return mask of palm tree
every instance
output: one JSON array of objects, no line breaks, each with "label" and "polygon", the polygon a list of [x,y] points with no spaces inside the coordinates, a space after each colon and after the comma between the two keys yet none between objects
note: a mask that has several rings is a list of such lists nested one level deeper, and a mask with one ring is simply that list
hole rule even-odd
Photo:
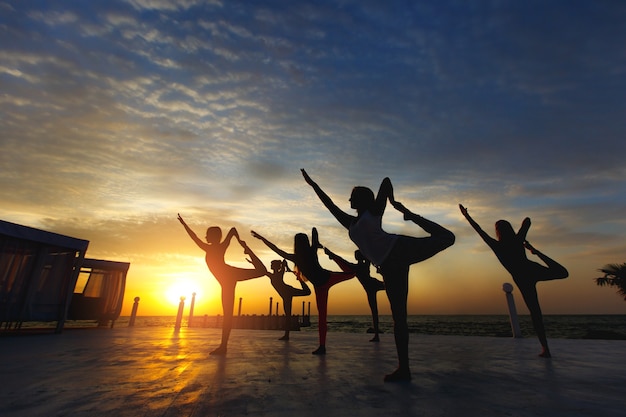
[{"label": "palm tree", "polygon": [[603,277],[594,278],[598,286],[604,286],[617,287],[617,292],[626,299],[626,263],[621,264],[608,264],[598,270],[604,273]]}]

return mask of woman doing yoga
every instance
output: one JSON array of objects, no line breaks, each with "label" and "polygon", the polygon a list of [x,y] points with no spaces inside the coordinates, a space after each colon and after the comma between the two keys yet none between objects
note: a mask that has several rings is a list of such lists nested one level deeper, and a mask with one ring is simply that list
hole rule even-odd
[{"label": "woman doing yoga", "polygon": [[285,315],[285,334],[278,340],[289,340],[290,336],[292,309],[292,298],[296,296],[307,296],[311,294],[311,290],[303,280],[298,276],[298,280],[301,286],[300,289],[292,287],[284,282],[284,273],[289,270],[286,260],[273,260],[271,263],[272,272],[266,274],[270,279],[272,285],[282,299]]},{"label": "woman doing yoga", "polygon": [[[408,274],[411,265],[425,260],[453,245],[455,238],[454,234],[445,228],[410,211],[394,199],[393,188],[389,178],[383,179],[376,197],[370,188],[363,187],[353,187],[350,199],[351,207],[357,211],[356,216],[343,212],[310,177],[305,170],[301,170],[304,179],[314,190],[322,202],[336,219],[348,230],[349,236],[366,258],[378,267],[385,284],[394,322],[394,334],[399,364],[397,370],[385,377],[385,381],[407,381],[411,379],[408,350],[409,336],[407,318]],[[405,220],[411,220],[431,236],[420,238],[387,233],[382,228],[382,218],[388,199],[394,208],[402,213]]]},{"label": "woman doing yoga", "polygon": [[[220,346],[209,354],[216,355],[224,355],[227,351],[227,344],[232,327],[232,323],[235,295],[235,289],[237,282],[264,276],[268,272],[260,259],[252,252],[245,242],[241,240],[237,231],[233,226],[222,242],[222,230],[218,227],[209,227],[206,232],[206,242],[202,241],[189,227],[179,214],[178,219],[197,246],[205,252],[205,260],[209,269],[221,286],[222,292],[221,296],[224,318],[222,329],[222,338]],[[225,254],[234,236],[243,248],[245,253],[251,257],[250,261],[255,268],[251,269],[238,268],[225,263]]]},{"label": "woman doing yoga", "polygon": [[315,292],[319,321],[318,327],[319,339],[319,347],[311,353],[318,355],[323,355],[327,352],[325,347],[327,330],[327,310],[328,292],[331,287],[336,284],[354,277],[354,272],[336,272],[328,271],[320,266],[317,254],[317,250],[322,247],[319,242],[316,228],[312,228],[312,241],[309,245],[309,239],[307,235],[303,233],[296,234],[294,238],[294,253],[290,254],[282,250],[262,236],[252,230],[253,236],[263,241],[266,245],[280,256],[294,263],[297,269],[297,273],[302,275],[313,284]]},{"label": "woman doing yoga", "polygon": [[385,289],[385,283],[370,276],[370,269],[371,263],[363,256],[359,250],[355,250],[355,258],[358,263],[352,263],[348,261],[326,248],[325,253],[341,267],[344,271],[349,270],[354,271],[357,278],[365,290],[372,317],[374,336],[370,341],[373,342],[379,342],[379,319],[377,301],[377,292]]},{"label": "woman doing yoga", "polygon": [[[525,239],[531,224],[531,219],[526,216],[517,234],[509,222],[504,220],[498,220],[495,225],[497,239],[492,238],[473,219],[463,205],[459,204],[460,211],[480,236],[492,250],[503,266],[509,272],[520,291],[530,313],[533,325],[542,347],[542,351],[539,356],[549,358],[551,354],[547,342],[541,309],[539,304],[536,284],[541,281],[568,278],[568,271],[563,266],[536,249]],[[525,248],[545,262],[546,267],[527,258]]]}]

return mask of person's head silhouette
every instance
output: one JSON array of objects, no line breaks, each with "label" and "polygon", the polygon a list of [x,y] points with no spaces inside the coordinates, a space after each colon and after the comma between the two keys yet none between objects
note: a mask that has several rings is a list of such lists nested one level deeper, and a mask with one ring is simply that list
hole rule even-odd
[{"label": "person's head silhouette", "polygon": [[207,229],[206,234],[206,239],[207,243],[212,244],[220,243],[222,236],[222,232],[220,228],[216,226],[212,226]]},{"label": "person's head silhouette", "polygon": [[498,240],[502,241],[506,241],[511,239],[516,236],[516,234],[512,226],[509,221],[503,220],[498,220],[495,224],[496,233]]},{"label": "person's head silhouette", "polygon": [[373,206],[375,201],[375,197],[373,192],[370,188],[359,186],[353,187],[353,189],[349,200],[351,204],[351,208],[358,210],[366,210]]}]

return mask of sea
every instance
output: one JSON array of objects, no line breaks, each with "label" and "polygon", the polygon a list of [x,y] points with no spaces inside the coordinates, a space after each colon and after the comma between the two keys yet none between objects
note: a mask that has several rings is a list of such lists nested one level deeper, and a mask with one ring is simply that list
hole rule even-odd
[{"label": "sea", "polygon": [[[447,335],[501,337],[512,337],[512,329],[508,315],[410,315],[408,319],[410,333],[430,335]],[[544,322],[548,338],[583,339],[601,339],[626,340],[626,315],[544,315]],[[347,333],[372,333],[372,318],[368,315],[330,315],[328,319],[328,331]],[[173,316],[136,316],[134,327],[175,327],[177,318]],[[535,333],[529,315],[518,315],[522,337],[534,337]],[[380,315],[379,320],[379,327],[382,333],[393,333],[393,321],[391,315]],[[304,332],[317,332],[317,315],[310,317],[310,326],[299,328]],[[122,316],[114,323],[114,327],[128,326],[130,318]],[[216,317],[209,317],[207,327],[215,327],[210,323],[215,323]],[[181,327],[188,325],[186,316],[181,322]],[[199,317],[193,319],[196,328]],[[66,322],[66,326],[76,325],[71,322]]]}]

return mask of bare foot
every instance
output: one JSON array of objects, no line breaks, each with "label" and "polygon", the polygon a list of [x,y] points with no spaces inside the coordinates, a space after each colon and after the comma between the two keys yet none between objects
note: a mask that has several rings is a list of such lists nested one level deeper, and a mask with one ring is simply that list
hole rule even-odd
[{"label": "bare foot", "polygon": [[419,220],[420,216],[412,212],[408,209],[401,203],[396,201],[395,200],[392,204],[394,208],[402,213],[403,213],[403,219],[406,221],[411,221],[415,222]]},{"label": "bare foot", "polygon": [[289,339],[289,335],[285,335],[280,338],[277,340],[286,340],[288,341]]},{"label": "bare foot", "polygon": [[409,369],[408,368],[404,369],[398,368],[397,370],[392,373],[385,376],[384,379],[385,382],[407,382],[411,380],[411,374]]},{"label": "bare foot", "polygon": [[378,335],[375,335],[371,340],[370,338],[370,342],[379,342],[380,340]]},{"label": "bare foot", "polygon": [[219,347],[211,352],[210,351],[210,355],[224,355],[227,353],[227,349],[226,346],[221,346]]},{"label": "bare foot", "polygon": [[548,349],[544,349],[538,356],[540,357],[547,358],[551,358],[551,354],[549,350]]},{"label": "bare foot", "polygon": [[325,346],[319,346],[316,350],[311,353],[314,355],[324,355],[326,354],[326,350]]}]

